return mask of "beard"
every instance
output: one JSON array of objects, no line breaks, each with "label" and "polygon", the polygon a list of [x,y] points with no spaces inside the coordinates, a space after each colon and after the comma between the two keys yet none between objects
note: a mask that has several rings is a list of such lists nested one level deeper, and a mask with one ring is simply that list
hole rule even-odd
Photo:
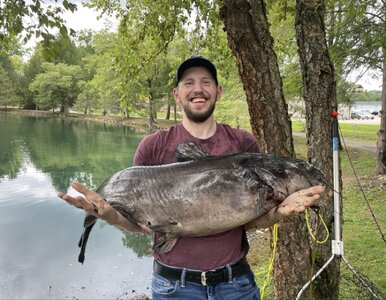
[{"label": "beard", "polygon": [[[211,117],[214,111],[217,100],[217,96],[212,103],[210,99],[211,98],[209,94],[204,92],[199,92],[197,93],[192,93],[189,97],[188,96],[187,103],[181,102],[181,104],[187,118],[191,121],[197,123],[202,123],[206,121],[207,119]],[[193,100],[196,97],[201,97],[207,99],[207,101],[210,101],[210,106],[204,111],[196,111],[192,110],[189,106],[189,102]]]},{"label": "beard", "polygon": [[206,121],[213,113],[215,108],[216,102],[215,100],[206,111],[200,112],[196,112],[191,110],[188,105],[182,105],[182,107],[184,111],[187,118],[191,121],[197,123],[202,123]]}]

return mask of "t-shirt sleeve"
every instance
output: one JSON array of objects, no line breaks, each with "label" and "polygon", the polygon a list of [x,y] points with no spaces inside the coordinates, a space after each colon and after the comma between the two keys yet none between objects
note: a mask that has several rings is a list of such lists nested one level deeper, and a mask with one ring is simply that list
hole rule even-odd
[{"label": "t-shirt sleeve", "polygon": [[142,140],[139,144],[134,155],[133,166],[143,166],[155,164],[153,163],[154,157],[154,152],[155,140],[156,138],[154,134],[144,137]]},{"label": "t-shirt sleeve", "polygon": [[247,134],[250,136],[246,139],[250,141],[249,146],[247,143],[247,147],[246,152],[258,153],[262,151],[261,150],[257,140],[253,135]]},{"label": "t-shirt sleeve", "polygon": [[242,148],[242,152],[246,152],[257,153],[261,152],[261,150],[258,142],[255,136],[245,131],[239,130],[239,138],[241,145]]}]

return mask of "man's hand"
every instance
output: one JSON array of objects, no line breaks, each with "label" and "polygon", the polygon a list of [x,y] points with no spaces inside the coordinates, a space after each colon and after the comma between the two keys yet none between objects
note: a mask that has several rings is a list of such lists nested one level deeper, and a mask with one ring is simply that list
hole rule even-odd
[{"label": "man's hand", "polygon": [[306,208],[311,206],[317,202],[320,197],[320,195],[324,190],[324,186],[313,186],[313,187],[296,192],[290,195],[279,205],[277,209],[277,213],[282,216],[285,217],[299,213],[304,212]]},{"label": "man's hand", "polygon": [[117,211],[102,197],[98,194],[89,190],[84,186],[74,181],[71,185],[75,190],[83,195],[83,196],[72,197],[61,192],[57,195],[71,205],[83,210],[92,215],[105,221],[110,224],[114,224],[118,221]]},{"label": "man's hand", "polygon": [[324,190],[324,186],[314,186],[307,189],[301,190],[290,195],[277,207],[272,208],[270,211],[256,219],[255,219],[244,225],[245,230],[267,228],[282,220],[283,218],[299,213],[304,212],[306,208],[315,204],[320,197],[320,195]]},{"label": "man's hand", "polygon": [[131,222],[124,217],[116,210],[100,195],[88,189],[84,186],[74,181],[71,185],[76,191],[82,194],[82,196],[73,197],[62,192],[58,193],[58,196],[69,204],[85,211],[89,214],[101,219],[105,221],[110,224],[127,231],[131,231],[150,232],[149,228],[141,224],[135,224]]}]

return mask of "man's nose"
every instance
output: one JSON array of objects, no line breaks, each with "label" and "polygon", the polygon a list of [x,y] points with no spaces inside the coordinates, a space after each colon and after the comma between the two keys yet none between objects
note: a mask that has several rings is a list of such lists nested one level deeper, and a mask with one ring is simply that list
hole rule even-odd
[{"label": "man's nose", "polygon": [[201,82],[195,82],[193,86],[193,91],[195,92],[199,92],[203,91],[203,87]]}]

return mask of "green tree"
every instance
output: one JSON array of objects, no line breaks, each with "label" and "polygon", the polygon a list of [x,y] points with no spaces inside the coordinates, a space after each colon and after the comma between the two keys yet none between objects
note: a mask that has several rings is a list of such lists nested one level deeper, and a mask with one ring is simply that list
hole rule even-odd
[{"label": "green tree", "polygon": [[49,45],[42,46],[43,55],[46,61],[50,62],[55,64],[62,63],[69,65],[79,65],[81,62],[82,54],[86,54],[78,48],[75,42],[75,39],[71,38],[68,36],[57,35]]},{"label": "green tree", "polygon": [[[142,28],[134,28],[136,20],[131,19],[128,14],[120,24],[119,33],[119,45],[117,49],[116,64],[117,71],[122,81],[120,85],[122,96],[122,108],[130,110],[131,107],[144,108],[144,113],[149,119],[149,126],[153,127],[155,121],[158,105],[157,101],[165,97],[171,90],[170,74],[172,70],[171,66],[167,59],[167,49],[163,47],[160,39],[154,39],[153,33],[143,35]],[[127,45],[132,45],[133,49],[126,51]],[[170,42],[165,40],[165,44]]]},{"label": "green tree", "polygon": [[30,86],[31,91],[36,92],[35,100],[38,106],[43,109],[52,109],[54,113],[56,108],[60,107],[60,112],[68,112],[68,109],[74,104],[78,94],[78,75],[80,72],[79,66],[71,66],[63,64],[59,64],[55,65],[51,63],[44,63],[43,66],[44,72],[36,76]]},{"label": "green tree", "polygon": [[[15,68],[16,63],[12,61],[13,59],[7,55],[2,55],[4,56],[0,56],[0,105],[6,106],[12,106],[14,107],[19,105],[20,97],[18,91],[18,84],[19,76]],[[16,56],[14,61],[17,61]]]},{"label": "green tree", "polygon": [[278,62],[283,83],[283,91],[287,101],[301,98],[302,94],[302,85],[300,65],[297,46],[295,37],[295,28],[293,24],[295,23],[295,0],[278,1],[272,0],[267,2],[267,16],[270,27],[270,31],[274,40],[274,50],[278,57]]},{"label": "green tree", "polygon": [[[0,53],[9,53],[13,46],[14,39],[20,37],[21,37],[24,32],[23,41],[26,42],[33,36],[37,38],[42,37],[46,45],[49,45],[54,40],[54,36],[49,31],[50,28],[58,28],[62,36],[68,36],[68,30],[64,23],[61,14],[67,11],[75,12],[76,7],[75,1],[62,0],[61,4],[57,4],[59,0],[55,0],[53,4],[47,5],[43,0],[33,0],[29,1],[19,0],[13,0],[11,1],[0,1]],[[73,34],[74,32],[71,28],[69,33]],[[27,21],[29,20],[33,20],[33,22]]]},{"label": "green tree", "polygon": [[91,81],[85,82],[87,81],[80,80],[78,86],[79,84],[80,93],[79,93],[77,98],[76,103],[74,106],[75,109],[83,111],[84,114],[90,113],[97,108],[98,93],[96,89],[93,85]]},{"label": "green tree", "polygon": [[25,109],[36,109],[36,105],[34,101],[34,92],[29,89],[30,85],[37,75],[43,72],[43,64],[45,61],[42,51],[42,46],[39,42],[35,47],[31,57],[29,59],[25,64],[22,71],[22,75],[20,79],[21,101],[21,107]]},{"label": "green tree", "polygon": [[12,81],[3,67],[0,64],[0,105],[5,107],[6,108],[10,106],[15,106],[15,99],[16,91],[13,85]]},{"label": "green tree", "polygon": [[329,14],[327,20],[329,37],[328,42],[333,59],[335,63],[338,74],[342,77],[359,68],[364,69],[360,77],[369,70],[379,70],[382,74],[382,99],[381,124],[378,134],[377,146],[379,153],[375,173],[382,174],[386,173],[386,76],[386,6],[385,1],[377,0],[354,1],[340,0],[331,0],[327,1]]},{"label": "green tree", "polygon": [[118,37],[117,33],[112,33],[104,30],[93,35],[92,39],[89,43],[87,53],[83,58],[82,63],[82,68],[83,72],[87,73],[86,78],[89,81],[85,87],[88,93],[95,95],[92,100],[94,108],[102,110],[103,114],[110,112],[119,110],[121,94],[120,89],[120,82],[115,64],[115,52],[117,51],[118,43]]},{"label": "green tree", "polygon": [[[28,88],[37,75],[44,72],[43,65],[46,62],[50,62],[55,64],[59,63],[63,63],[71,65],[76,65],[80,64],[81,58],[80,52],[73,41],[68,38],[64,38],[58,35],[54,40],[55,41],[54,46],[49,46],[45,49],[42,42],[37,43],[35,47],[32,55],[26,63],[20,79],[20,92],[22,99],[21,107],[28,109],[36,109],[36,104],[34,101],[35,95],[35,91]],[[51,49],[48,52],[47,49]]]}]

